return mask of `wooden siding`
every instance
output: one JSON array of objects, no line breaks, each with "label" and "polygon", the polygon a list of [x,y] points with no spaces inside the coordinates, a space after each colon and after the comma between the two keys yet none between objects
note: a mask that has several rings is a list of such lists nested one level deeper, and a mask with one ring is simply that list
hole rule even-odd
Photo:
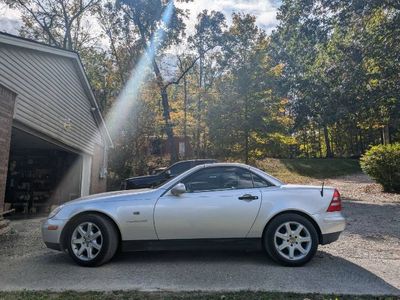
[{"label": "wooden siding", "polygon": [[14,119],[67,145],[79,150],[92,154],[94,150],[94,144],[104,144],[91,110],[91,105],[78,74],[76,63],[73,58],[66,57],[8,45],[0,43],[0,83],[17,93],[17,98]]}]

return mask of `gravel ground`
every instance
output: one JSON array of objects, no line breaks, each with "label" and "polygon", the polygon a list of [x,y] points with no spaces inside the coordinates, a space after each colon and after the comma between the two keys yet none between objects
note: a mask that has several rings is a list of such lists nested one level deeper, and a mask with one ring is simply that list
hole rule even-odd
[{"label": "gravel ground", "polygon": [[367,176],[363,174],[360,174],[327,180],[325,184],[339,188],[342,195],[344,207],[344,214],[347,220],[347,225],[346,229],[338,241],[329,245],[320,247],[319,249],[335,256],[343,257],[347,260],[359,265],[391,284],[398,289],[400,289],[400,194],[384,193],[380,185],[376,184]]},{"label": "gravel ground", "polygon": [[44,289],[57,290],[108,290],[127,289],[150,290],[203,290],[207,291],[222,290],[258,290],[317,293],[372,294],[376,295],[389,294],[400,296],[400,195],[383,193],[378,185],[371,182],[368,177],[362,174],[327,180],[325,184],[337,187],[342,192],[344,211],[348,222],[346,230],[338,241],[332,244],[320,247],[316,257],[306,266],[294,269],[282,267],[275,264],[259,252],[158,252],[119,254],[111,263],[97,269],[81,268],[72,263],[66,254],[46,249],[41,241],[39,228],[41,219],[17,220],[12,222],[12,231],[0,237],[0,290]]}]

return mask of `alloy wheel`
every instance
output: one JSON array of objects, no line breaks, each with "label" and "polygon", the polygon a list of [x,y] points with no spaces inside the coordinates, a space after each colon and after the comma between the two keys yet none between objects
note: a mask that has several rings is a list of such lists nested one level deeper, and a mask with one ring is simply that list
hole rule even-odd
[{"label": "alloy wheel", "polygon": [[98,226],[91,222],[85,222],[78,225],[73,232],[71,238],[71,247],[76,257],[84,261],[90,261],[94,259],[100,252],[103,244],[103,238],[102,233]]},{"label": "alloy wheel", "polygon": [[281,256],[287,259],[294,261],[303,259],[310,252],[312,245],[312,240],[310,232],[308,231],[306,227],[298,222],[290,221],[284,223],[277,228],[274,235],[274,244],[277,251]]}]

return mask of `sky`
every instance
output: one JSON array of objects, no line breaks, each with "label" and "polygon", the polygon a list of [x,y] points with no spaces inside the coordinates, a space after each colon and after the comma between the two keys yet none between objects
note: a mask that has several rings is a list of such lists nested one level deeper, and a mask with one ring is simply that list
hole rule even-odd
[{"label": "sky", "polygon": [[[193,2],[187,3],[177,3],[177,5],[183,8],[189,9],[190,13],[189,19],[187,22],[189,34],[193,29],[196,21],[196,17],[202,10],[206,9],[210,11],[215,10],[222,11],[226,16],[229,24],[232,12],[236,12],[249,13],[255,15],[257,18],[257,24],[261,27],[265,29],[267,33],[270,33],[276,25],[276,13],[280,3],[280,0],[205,0],[194,0]],[[21,18],[18,11],[10,9],[4,4],[0,4],[0,31],[7,32],[13,34],[17,34],[21,24]]]},{"label": "sky", "polygon": [[19,28],[21,23],[20,14],[15,10],[10,9],[4,4],[0,4],[0,31],[4,31],[13,34],[17,34]]}]

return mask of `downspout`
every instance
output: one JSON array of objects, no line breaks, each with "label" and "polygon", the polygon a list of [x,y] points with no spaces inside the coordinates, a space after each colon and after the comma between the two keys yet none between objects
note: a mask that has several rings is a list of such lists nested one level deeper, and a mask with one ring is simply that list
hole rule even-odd
[{"label": "downspout", "polygon": [[104,143],[103,152],[103,157],[102,164],[100,170],[100,177],[101,179],[105,179],[107,177],[108,171],[108,150],[107,143]]}]

